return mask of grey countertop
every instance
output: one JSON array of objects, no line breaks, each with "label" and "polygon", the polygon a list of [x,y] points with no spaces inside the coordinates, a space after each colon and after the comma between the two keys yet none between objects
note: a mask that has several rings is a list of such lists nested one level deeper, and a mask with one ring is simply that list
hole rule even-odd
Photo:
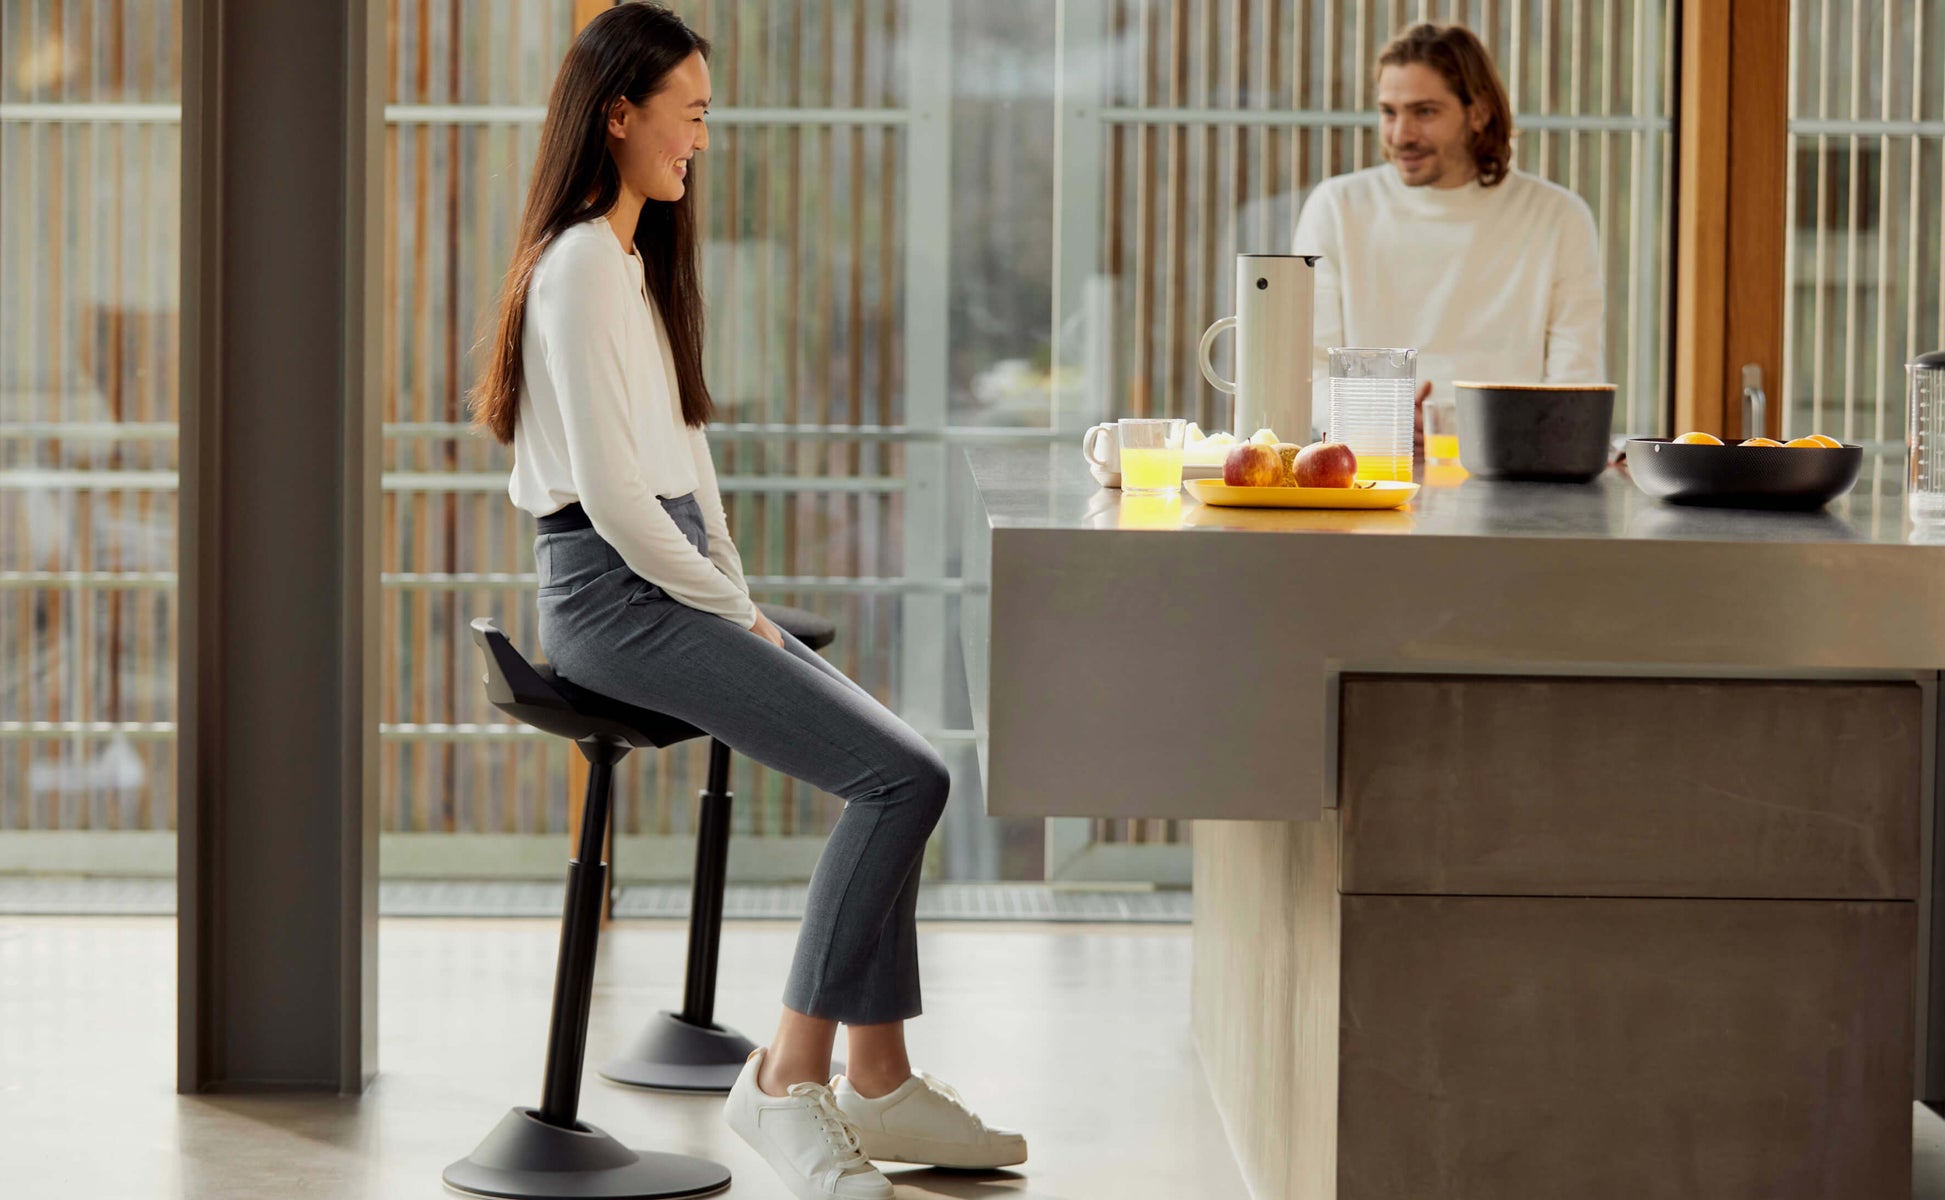
[{"label": "grey countertop", "polygon": [[1333,796],[1336,694],[1343,675],[1373,673],[1787,679],[1886,678],[1932,680],[1945,664],[1945,546],[1912,542],[1895,464],[1869,465],[1856,490],[1818,514],[1789,514],[1673,507],[1651,499],[1615,470],[1590,485],[1511,484],[1436,476],[1406,511],[1364,512],[1209,508],[1188,499],[1129,499],[1093,483],[1075,447],[972,447],[959,467],[966,531],[962,637],[989,812],[1008,815],[1308,817]]},{"label": "grey countertop", "polygon": [[966,454],[988,525],[994,529],[1166,529],[1305,532],[1432,537],[1464,536],[1715,541],[1734,543],[1839,543],[1906,544],[1911,540],[1899,478],[1869,461],[1856,489],[1818,513],[1789,513],[1673,506],[1651,498],[1634,486],[1621,469],[1611,469],[1590,484],[1513,483],[1463,478],[1463,471],[1433,469],[1410,508],[1393,512],[1342,512],[1224,508],[1199,505],[1185,490],[1177,504],[1136,497],[1125,511],[1120,490],[1098,486],[1087,472],[1076,447],[974,447]]}]

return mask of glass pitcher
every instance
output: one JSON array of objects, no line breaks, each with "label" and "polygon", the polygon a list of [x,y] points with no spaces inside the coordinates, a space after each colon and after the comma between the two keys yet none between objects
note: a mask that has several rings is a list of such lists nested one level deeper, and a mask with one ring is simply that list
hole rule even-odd
[{"label": "glass pitcher", "polygon": [[1907,484],[1908,510],[1914,524],[1921,527],[1945,527],[1945,349],[1917,356],[1907,364],[1908,386],[1907,425],[1908,466]]}]

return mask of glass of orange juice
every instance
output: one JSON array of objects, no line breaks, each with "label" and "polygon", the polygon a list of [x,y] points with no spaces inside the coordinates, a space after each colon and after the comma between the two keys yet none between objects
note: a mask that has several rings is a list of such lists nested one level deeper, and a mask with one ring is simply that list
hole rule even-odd
[{"label": "glass of orange juice", "polygon": [[1449,397],[1442,398],[1435,396],[1428,399],[1423,408],[1425,458],[1429,466],[1453,466],[1459,464],[1459,445],[1457,428],[1456,401]]},{"label": "glass of orange juice", "polygon": [[1165,496],[1178,494],[1181,488],[1186,420],[1181,418],[1124,418],[1117,421],[1121,458],[1122,492],[1124,496]]}]

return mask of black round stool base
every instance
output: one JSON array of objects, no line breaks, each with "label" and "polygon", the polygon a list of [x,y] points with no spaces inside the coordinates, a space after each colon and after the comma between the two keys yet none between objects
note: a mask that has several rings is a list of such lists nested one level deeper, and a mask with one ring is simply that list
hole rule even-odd
[{"label": "black round stool base", "polygon": [[442,1178],[448,1187],[464,1194],[520,1200],[666,1200],[707,1195],[726,1189],[730,1181],[729,1169],[711,1161],[690,1156],[630,1150],[599,1129],[581,1122],[572,1130],[543,1123],[533,1108],[513,1108],[469,1157],[447,1166]]},{"label": "black round stool base", "polygon": [[[702,1026],[685,1021],[670,1011],[657,1012],[624,1052],[598,1067],[599,1074],[612,1082],[642,1089],[685,1093],[728,1094],[756,1044],[736,1031],[717,1025]],[[843,1064],[833,1061],[832,1074],[842,1073]]]}]

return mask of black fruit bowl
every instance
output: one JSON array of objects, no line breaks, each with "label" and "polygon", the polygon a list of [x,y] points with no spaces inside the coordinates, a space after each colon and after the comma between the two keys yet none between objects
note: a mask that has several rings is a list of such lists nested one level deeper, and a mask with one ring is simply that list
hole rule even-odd
[{"label": "black fruit bowl", "polygon": [[1509,384],[1454,382],[1461,465],[1472,475],[1486,480],[1520,480],[1585,483],[1599,475],[1608,464],[1615,390],[1612,384]]},{"label": "black fruit bowl", "polygon": [[1663,439],[1631,439],[1627,444],[1627,465],[1633,480],[1646,494],[1673,504],[1802,511],[1818,510],[1853,487],[1862,468],[1863,448],[1849,445],[1839,449],[1679,444]]}]

